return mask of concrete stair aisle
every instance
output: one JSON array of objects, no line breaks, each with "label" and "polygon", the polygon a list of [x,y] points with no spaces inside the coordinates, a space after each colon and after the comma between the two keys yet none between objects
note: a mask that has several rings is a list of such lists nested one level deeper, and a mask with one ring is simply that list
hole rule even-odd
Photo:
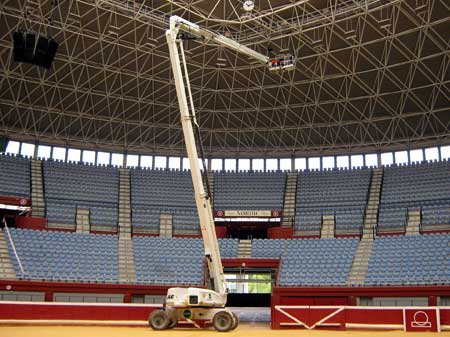
[{"label": "concrete stair aisle", "polygon": [[238,250],[238,258],[248,258],[252,257],[252,240],[247,240],[241,239],[240,241],[239,239]]},{"label": "concrete stair aisle", "polygon": [[173,235],[173,215],[171,214],[160,214],[160,230],[159,235],[162,237],[172,237]]},{"label": "concrete stair aisle", "polygon": [[2,231],[0,231],[0,279],[5,280],[13,280],[17,279],[17,278],[12,262],[8,247],[6,235],[7,234]]},{"label": "concrete stair aisle", "polygon": [[421,213],[420,208],[418,209],[408,209],[406,231],[405,235],[416,235],[420,234]]},{"label": "concrete stair aisle", "polygon": [[134,252],[134,244],[133,240],[129,237],[120,237],[119,240],[119,283],[136,283],[136,270]]},{"label": "concrete stair aisle", "polygon": [[298,172],[290,172],[287,173],[285,189],[283,210],[281,226],[288,227],[292,227],[294,223],[296,203],[297,186]]},{"label": "concrete stair aisle", "polygon": [[118,218],[119,236],[121,238],[131,238],[132,229],[131,220],[131,194],[130,177],[130,173],[129,169],[121,168],[119,172],[119,220]]},{"label": "concrete stair aisle", "polygon": [[131,217],[131,194],[130,173],[129,169],[121,168],[119,171],[119,217],[118,221],[119,243],[119,283],[136,283],[136,272],[134,252],[134,244],[131,236],[132,232]]},{"label": "concrete stair aisle", "polygon": [[88,208],[77,207],[76,212],[76,232],[79,233],[89,233],[90,231],[90,209]]},{"label": "concrete stair aisle", "polygon": [[367,272],[372,249],[373,245],[373,238],[362,238],[356,251],[348,278],[347,283],[349,286],[364,285]]},{"label": "concrete stair aisle", "polygon": [[379,207],[381,196],[381,190],[383,178],[383,168],[374,168],[372,171],[369,193],[368,201],[365,214],[363,227],[363,231],[362,238],[373,238],[375,232],[377,227]]},{"label": "concrete stair aisle", "polygon": [[322,219],[321,238],[333,238],[335,233],[334,231],[335,225],[335,219],[334,215],[323,215]]},{"label": "concrete stair aisle", "polygon": [[42,161],[33,159],[31,162],[31,193],[32,209],[32,213],[34,217],[45,217],[45,202],[43,184]]}]

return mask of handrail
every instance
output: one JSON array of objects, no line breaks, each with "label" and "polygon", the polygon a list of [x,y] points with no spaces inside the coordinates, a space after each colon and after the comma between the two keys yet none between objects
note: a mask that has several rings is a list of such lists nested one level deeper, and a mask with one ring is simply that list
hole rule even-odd
[{"label": "handrail", "polygon": [[422,222],[423,216],[423,206],[420,206],[419,209],[419,234],[422,234],[423,232],[423,220]]},{"label": "handrail", "polygon": [[403,226],[403,233],[406,234],[407,228],[409,221],[409,207],[407,207],[406,210],[406,221]]},{"label": "handrail", "polygon": [[22,274],[25,274],[25,272],[19,256],[18,255],[10,232],[6,221],[5,216],[3,219],[3,223],[5,227],[6,232],[10,242],[13,249],[14,254],[17,261],[19,265],[20,271],[21,269]]},{"label": "handrail", "polygon": [[337,227],[336,220],[336,211],[334,211],[333,214],[333,238],[335,238],[337,233],[337,229],[336,225]]}]

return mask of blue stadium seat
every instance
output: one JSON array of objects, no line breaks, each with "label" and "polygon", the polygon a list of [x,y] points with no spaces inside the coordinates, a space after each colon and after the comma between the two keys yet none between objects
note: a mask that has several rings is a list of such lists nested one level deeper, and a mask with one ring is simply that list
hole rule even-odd
[{"label": "blue stadium seat", "polygon": [[49,160],[43,162],[44,183],[46,203],[47,217],[49,222],[61,224],[75,224],[76,218],[76,207],[90,208],[90,222],[92,226],[114,231],[116,230],[118,223],[119,174],[118,168],[96,166],[58,162]]},{"label": "blue stadium seat", "polygon": [[377,238],[374,242],[365,283],[368,285],[423,285],[450,284],[450,234],[428,234],[426,235],[402,236],[387,236]]},{"label": "blue stadium seat", "polygon": [[283,207],[283,202],[286,174],[282,172],[216,172],[214,175],[214,208],[218,210],[281,210]]},{"label": "blue stadium seat", "polygon": [[288,239],[254,240],[253,243],[252,253],[253,257],[276,258],[281,258],[281,271],[280,275],[279,286],[341,286],[346,285],[347,280],[355,252],[359,242],[358,238],[328,238],[326,239]]},{"label": "blue stadium seat", "polygon": [[31,175],[30,170],[31,164],[29,159],[17,156],[6,154],[0,154],[0,195],[6,196],[31,198]]},{"label": "blue stadium seat", "polygon": [[378,228],[380,232],[396,231],[405,227],[408,208],[420,209],[422,216],[421,222],[423,230],[450,229],[450,164],[447,160],[440,162],[425,162],[402,166],[395,165],[385,168],[384,172]]},{"label": "blue stadium seat", "polygon": [[132,213],[132,224],[134,228],[142,228],[156,231],[159,227],[159,222],[160,214],[171,214],[173,217],[173,230],[176,232],[180,230],[185,230],[199,232],[199,221],[196,209],[192,179],[189,171],[167,170],[150,170],[137,168],[131,170],[131,191]]},{"label": "blue stadium seat", "polygon": [[32,230],[11,228],[11,232],[17,252],[21,260],[25,273],[22,275],[17,261],[14,256],[10,242],[8,242],[14,268],[20,279],[35,280],[68,281],[114,283],[118,283],[118,237],[114,235],[101,235]]},{"label": "blue stadium seat", "polygon": [[307,235],[319,235],[322,223],[322,215],[329,215],[334,216],[335,220],[335,229],[337,234],[359,233],[363,222],[370,182],[371,174],[370,169],[362,169],[341,170],[321,171],[311,171],[299,172],[297,187],[297,197],[295,223],[294,226],[295,230],[302,232]]}]

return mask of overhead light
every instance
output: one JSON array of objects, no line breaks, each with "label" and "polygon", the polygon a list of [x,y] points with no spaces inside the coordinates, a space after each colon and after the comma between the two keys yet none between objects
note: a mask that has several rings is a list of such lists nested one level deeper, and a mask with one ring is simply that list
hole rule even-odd
[{"label": "overhead light", "polygon": [[248,12],[253,10],[254,8],[254,1],[252,0],[245,0],[243,4],[243,9]]}]

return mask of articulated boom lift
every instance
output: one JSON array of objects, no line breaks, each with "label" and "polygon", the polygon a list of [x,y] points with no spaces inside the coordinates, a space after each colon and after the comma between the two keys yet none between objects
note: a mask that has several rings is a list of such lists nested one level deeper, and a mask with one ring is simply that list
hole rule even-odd
[{"label": "articulated boom lift", "polygon": [[194,130],[199,134],[199,127],[196,120],[193,102],[182,42],[184,37],[214,42],[254,58],[264,64],[268,65],[271,70],[278,69],[290,69],[294,67],[292,57],[287,58],[281,63],[279,59],[274,60],[226,37],[217,34],[177,16],[171,16],[170,21],[170,27],[166,32],[172,67],[180,109],[182,127],[190,166],[201,230],[209,273],[211,289],[195,288],[169,288],[164,308],[152,312],[149,318],[149,325],[156,330],[161,330],[175,327],[179,319],[183,319],[195,324],[201,321],[212,321],[215,329],[224,332],[236,328],[238,324],[238,317],[225,307],[227,299],[227,288],[216,235],[209,191],[206,193],[203,184],[199,163]]}]

